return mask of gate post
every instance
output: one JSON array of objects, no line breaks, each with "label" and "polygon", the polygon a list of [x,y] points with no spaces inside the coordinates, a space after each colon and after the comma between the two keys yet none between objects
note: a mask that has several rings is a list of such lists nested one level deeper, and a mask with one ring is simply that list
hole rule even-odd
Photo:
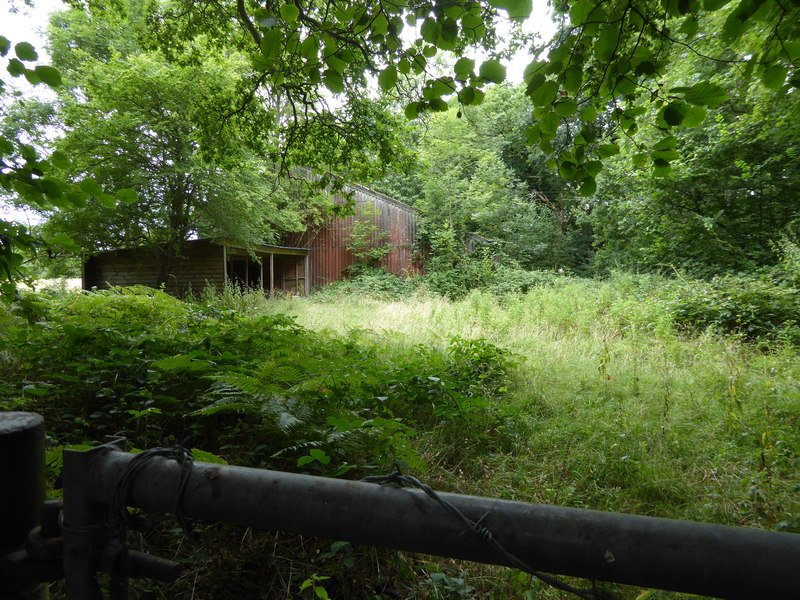
[{"label": "gate post", "polygon": [[[40,513],[45,494],[44,469],[44,418],[33,412],[0,412],[0,491],[0,545],[0,566],[13,564],[12,554],[22,549],[31,530],[40,523]],[[0,600],[27,600],[41,597],[41,587],[39,583],[4,581],[0,576]]]}]

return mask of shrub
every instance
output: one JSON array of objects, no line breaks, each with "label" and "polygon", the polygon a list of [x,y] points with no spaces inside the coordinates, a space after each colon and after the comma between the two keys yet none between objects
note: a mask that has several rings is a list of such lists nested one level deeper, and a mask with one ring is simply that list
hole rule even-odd
[{"label": "shrub", "polygon": [[345,296],[363,296],[380,300],[395,300],[410,296],[417,288],[415,280],[396,276],[380,267],[371,267],[363,265],[354,265],[350,272],[350,277],[329,284],[313,292],[314,299],[324,301],[336,301]]},{"label": "shrub", "polygon": [[501,266],[496,269],[493,274],[488,286],[489,290],[494,294],[499,296],[503,296],[511,294],[524,294],[536,287],[553,285],[562,275],[553,271],[528,271],[515,267]]},{"label": "shrub", "polygon": [[712,327],[721,332],[739,334],[749,341],[785,340],[795,344],[800,343],[800,333],[796,330],[800,319],[800,290],[790,285],[776,283],[766,278],[725,276],[706,282],[692,281],[678,287],[666,304],[676,324],[694,330],[702,330]]}]

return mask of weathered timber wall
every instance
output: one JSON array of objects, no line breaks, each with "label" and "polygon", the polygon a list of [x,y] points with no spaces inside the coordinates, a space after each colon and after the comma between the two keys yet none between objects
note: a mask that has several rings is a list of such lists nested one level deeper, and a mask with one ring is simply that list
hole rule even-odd
[{"label": "weathered timber wall", "polygon": [[[158,279],[163,259],[160,248],[146,248],[125,249],[101,253],[88,259],[84,266],[84,289],[103,288],[114,286],[144,285],[158,288]],[[165,291],[181,296],[191,291],[198,292],[208,285],[220,291],[224,287],[225,277],[224,251],[223,246],[204,241],[196,241],[186,245],[178,258],[173,259],[165,285]]]}]

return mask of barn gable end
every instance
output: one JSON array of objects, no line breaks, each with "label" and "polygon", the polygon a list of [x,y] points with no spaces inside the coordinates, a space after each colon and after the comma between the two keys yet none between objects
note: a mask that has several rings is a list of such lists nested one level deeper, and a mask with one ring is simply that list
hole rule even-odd
[{"label": "barn gable end", "polygon": [[[388,271],[400,276],[409,276],[421,272],[421,266],[415,259],[414,243],[417,235],[417,211],[412,207],[373,190],[358,185],[346,185],[345,192],[351,193],[355,204],[355,215],[349,215],[343,218],[333,216],[324,225],[290,237],[290,244],[310,248],[310,276],[312,287],[318,287],[347,276],[347,269],[355,263],[353,255],[349,248],[353,227],[357,220],[368,220],[377,227],[372,240],[376,243],[385,240],[391,249],[381,263]],[[335,195],[334,201],[342,205],[347,201],[341,196]]]}]

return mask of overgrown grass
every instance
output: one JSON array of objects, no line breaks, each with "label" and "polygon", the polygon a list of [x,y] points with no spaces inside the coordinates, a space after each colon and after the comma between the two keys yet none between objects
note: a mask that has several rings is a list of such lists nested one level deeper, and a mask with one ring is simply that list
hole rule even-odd
[{"label": "overgrown grass", "polygon": [[[780,338],[751,345],[744,336],[685,326],[672,309],[686,290],[660,278],[618,275],[604,282],[560,278],[533,286],[526,294],[498,297],[477,290],[458,302],[420,295],[390,302],[353,294],[267,301],[257,295],[235,294],[183,303],[156,292],[138,290],[100,294],[38,296],[0,319],[0,403],[7,408],[29,407],[44,411],[55,436],[62,441],[82,441],[106,429],[125,429],[142,444],[168,443],[189,434],[195,446],[218,453],[235,462],[350,477],[386,468],[393,457],[407,461],[412,472],[438,489],[535,502],[800,532],[800,365],[797,348]],[[280,535],[263,539],[219,528],[202,531],[206,546],[194,546],[193,557],[204,567],[199,586],[207,597],[309,597],[300,584],[317,574],[334,598],[518,598],[535,583],[499,568],[337,546]],[[184,580],[175,588],[146,597],[191,597],[192,581]],[[240,546],[258,558],[252,568],[241,566]],[[637,598],[639,590],[613,585],[618,598]],[[531,598],[556,599],[562,594],[537,587]],[[248,574],[229,580],[235,563]],[[664,591],[652,598],[680,598]]]},{"label": "overgrown grass", "polygon": [[373,329],[389,340],[437,345],[453,336],[487,340],[521,357],[507,402],[528,417],[531,434],[520,453],[485,457],[460,485],[469,491],[518,499],[721,523],[800,531],[800,461],[800,365],[796,348],[775,343],[768,350],[712,331],[689,333],[677,326],[667,308],[674,297],[661,279],[618,275],[607,283],[568,280],[531,290],[528,294],[500,299],[479,291],[456,303],[426,297],[391,303],[355,299],[334,306],[313,301],[269,304],[263,310],[291,313],[307,328],[346,331],[356,326]]}]

